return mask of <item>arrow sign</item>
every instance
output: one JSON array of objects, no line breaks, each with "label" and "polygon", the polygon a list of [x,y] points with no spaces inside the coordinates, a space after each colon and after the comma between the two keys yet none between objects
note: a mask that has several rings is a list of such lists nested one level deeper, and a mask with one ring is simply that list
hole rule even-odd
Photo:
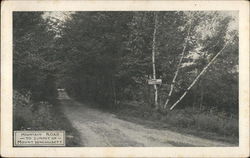
[{"label": "arrow sign", "polygon": [[149,85],[162,84],[162,79],[149,79],[148,82]]}]

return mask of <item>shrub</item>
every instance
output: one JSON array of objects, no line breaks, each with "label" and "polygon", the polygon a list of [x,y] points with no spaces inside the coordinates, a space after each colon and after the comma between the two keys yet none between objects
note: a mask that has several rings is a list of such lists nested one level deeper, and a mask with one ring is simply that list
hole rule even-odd
[{"label": "shrub", "polygon": [[32,105],[29,99],[30,96],[28,95],[24,95],[14,90],[13,95],[13,107],[14,113],[13,111],[14,118],[13,116],[14,121],[13,122],[14,130],[21,129],[25,129],[31,126],[31,122],[33,114],[32,113]]},{"label": "shrub", "polygon": [[47,102],[37,102],[35,103],[30,100],[30,94],[31,93],[27,92],[23,94],[18,92],[14,90],[13,97],[14,122],[13,120],[14,128],[14,130],[29,129],[39,129],[48,128],[51,123],[50,122],[52,121],[51,110],[52,105],[51,105]]}]

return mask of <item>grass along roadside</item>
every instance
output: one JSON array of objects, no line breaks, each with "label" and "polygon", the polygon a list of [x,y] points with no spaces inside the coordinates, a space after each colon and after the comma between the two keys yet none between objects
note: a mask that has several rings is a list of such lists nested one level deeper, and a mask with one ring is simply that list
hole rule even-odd
[{"label": "grass along roadside", "polygon": [[59,108],[60,104],[56,99],[53,104],[53,105],[47,102],[33,102],[26,96],[16,91],[14,91],[13,96],[14,115],[13,128],[15,130],[64,130],[66,134],[66,146],[80,146],[80,144],[82,144],[79,133],[78,132],[71,124],[61,111],[60,106]]},{"label": "grass along roadside", "polygon": [[[102,110],[115,114],[117,118],[143,125],[150,128],[157,129],[165,129],[177,132],[179,133],[188,134],[212,140],[220,141],[229,143],[237,147],[239,143],[238,138],[238,120],[235,116],[233,117],[227,116],[222,112],[218,112],[209,110],[205,111],[201,111],[198,109],[189,108],[181,109],[176,109],[166,114],[163,114],[153,110],[144,105],[137,106],[133,106],[125,104],[121,104],[115,108],[106,109],[102,108]],[[98,104],[93,104],[89,103],[89,106],[99,108]]]},{"label": "grass along roadside", "polygon": [[[200,111],[199,109],[190,108],[180,109],[176,109],[166,114],[159,113],[148,106],[143,104],[137,104],[137,106],[131,104],[123,103],[113,106],[102,106],[101,104],[79,100],[79,102],[83,102],[85,106],[89,106],[91,108],[95,108],[102,111],[114,114],[117,118],[145,126],[149,128],[156,129],[165,129],[184,134],[187,134],[211,140],[219,141],[231,144],[233,146],[238,146],[239,143],[238,138],[238,120],[236,116],[228,116],[224,113],[213,110]],[[186,146],[183,144],[178,144],[181,146]]]}]

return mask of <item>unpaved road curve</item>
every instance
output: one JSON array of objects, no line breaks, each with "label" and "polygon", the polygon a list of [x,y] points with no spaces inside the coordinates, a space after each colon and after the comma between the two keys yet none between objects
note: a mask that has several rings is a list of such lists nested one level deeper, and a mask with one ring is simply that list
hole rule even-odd
[{"label": "unpaved road curve", "polygon": [[167,130],[152,129],[133,123],[116,118],[116,116],[112,114],[103,112],[86,106],[69,98],[61,99],[61,104],[63,112],[72,124],[74,128],[76,128],[80,134],[83,144],[80,146],[95,147],[126,147],[130,146],[147,147],[155,147],[188,146],[196,146],[200,147],[205,146],[232,146],[229,144],[224,143],[196,137],[194,136],[181,134]]}]

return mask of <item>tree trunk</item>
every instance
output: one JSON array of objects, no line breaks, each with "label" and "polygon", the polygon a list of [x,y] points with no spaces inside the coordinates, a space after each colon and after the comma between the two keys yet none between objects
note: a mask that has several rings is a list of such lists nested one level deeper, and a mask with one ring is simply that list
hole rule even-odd
[{"label": "tree trunk", "polygon": [[191,84],[185,91],[181,97],[171,106],[170,110],[172,110],[185,96],[188,92],[196,83],[202,75],[206,72],[209,67],[214,61],[223,51],[229,43],[231,40],[229,40],[224,46],[213,58],[201,72],[195,79]]},{"label": "tree trunk", "polygon": [[187,45],[188,45],[188,43],[190,35],[191,25],[192,23],[191,20],[189,26],[187,36],[185,40],[184,46],[181,54],[181,57],[177,66],[177,67],[174,77],[172,81],[171,86],[169,93],[167,97],[167,99],[164,105],[164,108],[165,110],[168,104],[174,88],[176,80],[177,77],[181,66],[182,60],[183,60]]},{"label": "tree trunk", "polygon": [[[153,35],[152,50],[152,59],[153,75],[153,79],[156,79],[156,72],[155,63],[155,59],[156,43],[156,33],[158,25],[158,16],[157,12],[154,12],[154,18],[155,22]],[[155,108],[158,109],[158,91],[157,86],[158,85],[154,84],[154,100]]]},{"label": "tree trunk", "polygon": [[204,109],[203,108],[203,102],[204,92],[204,88],[202,87],[204,87],[201,81],[200,82],[201,91],[200,100],[200,104],[199,102],[200,110]]},{"label": "tree trunk", "polygon": [[112,84],[113,98],[113,102],[115,106],[117,103],[116,89],[114,78],[113,76],[112,78],[112,82],[111,80]]}]

